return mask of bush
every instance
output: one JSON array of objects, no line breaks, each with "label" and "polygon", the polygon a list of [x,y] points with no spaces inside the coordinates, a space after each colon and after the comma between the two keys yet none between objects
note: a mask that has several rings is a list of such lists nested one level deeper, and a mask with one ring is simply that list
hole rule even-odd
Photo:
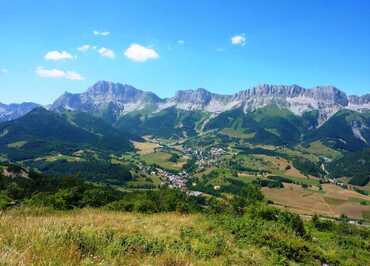
[{"label": "bush", "polygon": [[151,191],[139,191],[126,193],[118,200],[107,204],[106,208],[111,210],[124,211],[134,211],[146,213],[166,212],[175,211],[186,213],[195,211],[199,211],[201,209],[201,205],[205,203],[202,198],[198,197],[192,197],[188,196],[184,193],[178,190],[166,188],[160,188],[162,189]]},{"label": "bush", "polygon": [[156,255],[161,253],[165,250],[166,246],[164,242],[162,240],[154,239],[146,239],[144,236],[140,235],[134,235],[130,236],[125,236],[121,237],[118,241],[119,252],[123,252],[125,254],[143,254]]},{"label": "bush", "polygon": [[312,218],[311,222],[316,229],[320,231],[330,231],[334,230],[335,226],[334,222],[333,222],[329,220],[325,220],[321,219],[316,215],[315,214]]},{"label": "bush", "polygon": [[240,193],[240,197],[244,199],[245,199],[248,204],[255,203],[258,201],[262,201],[264,198],[264,197],[259,187],[253,184],[249,183],[245,185]]},{"label": "bush", "polygon": [[10,207],[11,200],[8,196],[0,192],[0,210],[6,209],[9,205]]},{"label": "bush", "polygon": [[279,221],[286,225],[290,228],[299,236],[307,236],[306,233],[304,226],[304,224],[302,220],[298,214],[296,214],[284,211],[279,213]]},{"label": "bush", "polygon": [[54,208],[59,210],[63,210],[72,209],[77,207],[81,207],[80,203],[78,202],[80,201],[82,197],[81,193],[78,188],[74,188],[72,189],[62,189],[55,193],[51,199],[51,203]]},{"label": "bush", "polygon": [[93,207],[100,207],[119,199],[119,197],[123,194],[113,189],[107,188],[95,187],[97,188],[92,188],[87,190],[83,193],[80,205],[84,206]]},{"label": "bush", "polygon": [[158,212],[157,206],[156,206],[154,202],[147,200],[140,200],[142,201],[137,201],[134,205],[134,211],[145,213],[153,213]]}]

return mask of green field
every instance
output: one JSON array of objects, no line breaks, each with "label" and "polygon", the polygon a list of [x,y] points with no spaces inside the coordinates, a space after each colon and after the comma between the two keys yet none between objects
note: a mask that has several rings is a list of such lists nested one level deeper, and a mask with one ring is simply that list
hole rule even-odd
[{"label": "green field", "polygon": [[238,130],[230,128],[226,128],[221,131],[222,134],[232,137],[244,139],[252,139],[255,135],[255,133],[254,132],[250,133],[247,133],[242,130]]},{"label": "green field", "polygon": [[16,141],[18,142],[11,143],[6,146],[9,148],[16,148],[14,149],[22,148],[26,143],[27,145],[27,141]]},{"label": "green field", "polygon": [[341,155],[341,153],[331,148],[326,146],[320,141],[315,141],[311,143],[310,143],[308,147],[306,148],[302,148],[302,150],[320,156],[324,156],[331,159],[335,159],[340,157]]},{"label": "green field", "polygon": [[140,158],[145,162],[150,165],[158,165],[163,168],[170,170],[174,170],[177,171],[181,170],[183,165],[188,161],[185,157],[181,157],[175,161],[176,160],[171,160],[172,154],[168,152],[162,152],[158,151],[160,152],[155,152],[143,155]]}]

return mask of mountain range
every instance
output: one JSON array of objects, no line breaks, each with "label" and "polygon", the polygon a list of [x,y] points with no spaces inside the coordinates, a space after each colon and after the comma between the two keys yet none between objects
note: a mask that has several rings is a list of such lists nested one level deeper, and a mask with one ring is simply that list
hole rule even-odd
[{"label": "mountain range", "polygon": [[39,104],[33,103],[10,104],[8,105],[0,103],[0,122],[2,122],[16,119],[26,114],[35,108],[40,106]]},{"label": "mountain range", "polygon": [[[54,121],[40,123],[48,133],[48,127],[55,126],[55,122],[65,119],[71,130],[81,129],[86,133],[104,136],[107,129],[109,133],[118,136],[118,131],[125,135],[125,148],[129,148],[128,139],[148,135],[165,138],[180,138],[193,136],[206,131],[214,131],[225,134],[225,129],[237,131],[240,136],[252,143],[259,143],[277,145],[291,145],[318,140],[326,142],[328,146],[346,150],[357,150],[370,145],[370,94],[362,96],[348,96],[342,91],[332,86],[319,86],[311,89],[307,89],[296,85],[262,85],[230,95],[216,94],[203,89],[177,91],[174,97],[162,99],[155,94],[137,89],[132,86],[106,81],[99,81],[82,93],[74,94],[66,92],[53,103],[42,111],[32,112],[32,116],[25,116],[36,121],[39,114],[41,121],[49,118]],[[2,131],[0,140],[7,145],[17,141],[11,134],[8,128],[18,128],[20,121],[15,119],[21,117],[40,105],[32,103],[0,105],[0,115],[1,121],[9,121],[1,125]],[[89,126],[94,124],[105,125],[103,132],[96,133],[96,128],[87,128],[80,125],[81,121],[89,121]],[[28,129],[21,129],[34,139],[41,139]],[[69,118],[79,117],[78,123]],[[13,142],[5,142],[8,137]],[[20,128],[13,132],[19,134]],[[90,141],[95,139],[89,136]]]},{"label": "mountain range", "polygon": [[[262,85],[230,95],[215,94],[204,89],[178,91],[173,97],[163,99],[151,92],[139,90],[129,85],[104,81],[99,81],[85,92],[77,94],[65,93],[49,106],[45,107],[32,103],[0,105],[0,160],[19,162],[46,172],[56,174],[71,174],[77,171],[85,174],[87,178],[94,178],[96,173],[104,169],[110,169],[110,161],[120,157],[128,151],[134,151],[133,140],[140,141],[147,136],[166,141],[170,139],[188,148],[196,146],[207,147],[218,145],[225,147],[258,147],[262,145],[279,149],[286,147],[293,153],[284,155],[299,169],[313,175],[321,175],[321,160],[328,162],[335,160],[326,168],[338,178],[343,174],[343,161],[346,166],[346,173],[358,173],[358,183],[365,184],[370,174],[369,164],[362,164],[370,155],[370,95],[358,96],[348,96],[337,88],[330,86],[323,86],[307,89],[294,85],[288,86]],[[352,165],[349,161],[356,161],[361,163]],[[271,153],[269,151],[261,151],[257,150],[253,152]],[[314,160],[306,153],[316,156]],[[332,155],[341,154],[342,158]],[[317,150],[309,149],[314,146]]]},{"label": "mountain range", "polygon": [[[370,110],[370,94],[359,96],[348,96],[342,91],[333,86],[319,86],[311,89],[307,89],[296,85],[261,85],[230,95],[224,95],[213,93],[201,88],[194,90],[183,90],[177,91],[174,97],[162,99],[153,93],[140,90],[132,86],[108,81],[99,81],[89,88],[86,92],[74,94],[66,92],[49,106],[49,110],[61,112],[68,110],[103,114],[107,112],[117,119],[129,113],[137,111],[144,111],[154,113],[173,107],[177,109],[188,111],[203,111],[214,115],[227,111],[240,108],[246,113],[270,105],[276,105],[281,108],[285,108],[297,115],[301,115],[306,112],[314,110],[319,111],[318,124],[322,124],[338,111],[344,109],[359,111]],[[40,105],[35,103],[9,104],[0,104],[0,121],[9,121],[22,116]]]},{"label": "mountain range", "polygon": [[176,93],[174,97],[166,98],[162,99],[153,93],[139,90],[129,85],[125,85],[106,81],[99,81],[83,93],[79,94],[66,93],[60,97],[51,105],[50,109],[56,111],[71,110],[75,111],[96,112],[102,112],[109,110],[118,118],[131,112],[146,110],[154,113],[172,107],[182,110],[191,111],[203,111],[212,114],[217,114],[234,109],[242,108],[245,113],[273,104],[288,109],[297,115],[301,115],[306,112],[314,110],[319,110],[318,123],[320,125],[326,121],[334,114],[340,110],[347,109],[358,111],[366,110],[370,110],[370,94],[362,96],[348,96],[343,92],[335,87],[331,86],[320,86],[310,89],[306,89],[297,85],[262,85],[238,92],[232,95],[222,95],[213,93],[204,89],[188,90],[181,90]]}]

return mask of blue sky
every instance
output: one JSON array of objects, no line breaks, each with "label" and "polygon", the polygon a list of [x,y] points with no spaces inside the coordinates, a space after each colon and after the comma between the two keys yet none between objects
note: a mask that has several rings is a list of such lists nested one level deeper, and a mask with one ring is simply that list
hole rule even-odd
[{"label": "blue sky", "polygon": [[152,91],[163,97],[172,96],[176,90],[202,87],[214,92],[229,94],[261,83],[284,84],[297,84],[307,87],[332,84],[350,94],[370,94],[370,1],[362,0],[282,1],[233,1],[209,0],[170,1],[138,0],[127,1],[15,0],[0,0],[0,102],[10,102],[33,101],[48,104],[65,91],[81,92],[98,80],[108,80],[131,84],[138,88]]}]

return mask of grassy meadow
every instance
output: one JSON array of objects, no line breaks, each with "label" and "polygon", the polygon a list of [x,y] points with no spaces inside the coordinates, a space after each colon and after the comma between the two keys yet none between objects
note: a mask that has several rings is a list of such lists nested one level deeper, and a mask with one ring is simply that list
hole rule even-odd
[{"label": "grassy meadow", "polygon": [[0,215],[0,265],[168,265],[321,265],[326,261],[330,265],[370,265],[369,231],[352,228],[347,225],[340,225],[335,229],[335,224],[324,222],[305,222],[303,230],[298,219],[291,226],[283,220],[290,216],[283,215],[284,219],[272,220],[268,216],[270,212],[278,216],[282,215],[270,208],[251,209],[243,216],[216,216],[201,214],[160,213],[152,214],[117,212],[100,209],[84,209],[65,211],[58,211],[42,208],[27,208],[21,207],[6,211]]},{"label": "grassy meadow", "polygon": [[172,153],[159,151],[158,152],[154,152],[146,154],[141,156],[141,159],[145,162],[150,165],[158,165],[163,168],[165,169],[177,171],[181,170],[183,166],[187,161],[189,159],[184,156],[181,156],[177,159],[170,159],[174,156],[173,155]]}]

